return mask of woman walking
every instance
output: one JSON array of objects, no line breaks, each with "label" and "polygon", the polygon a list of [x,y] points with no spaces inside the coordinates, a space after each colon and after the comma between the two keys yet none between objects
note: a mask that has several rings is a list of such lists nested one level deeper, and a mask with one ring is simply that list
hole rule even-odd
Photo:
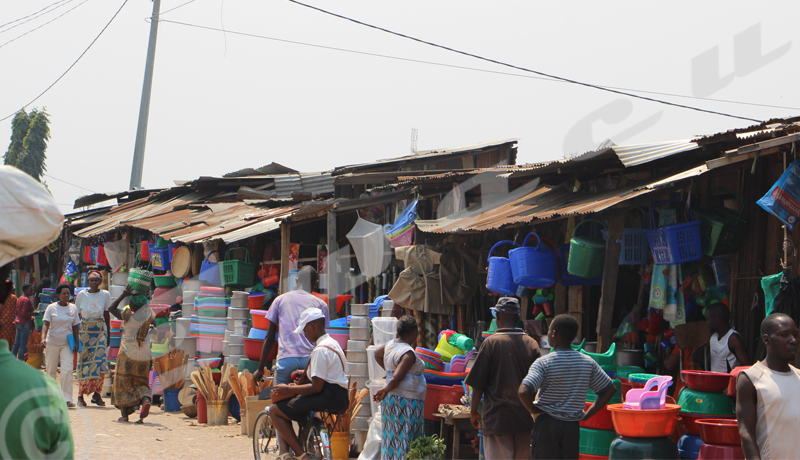
[{"label": "woman walking", "polygon": [[[150,390],[148,378],[151,362],[151,351],[150,328],[154,321],[154,315],[148,304],[147,296],[140,294],[131,296],[131,291],[127,286],[122,294],[109,306],[109,313],[123,321],[120,350],[117,358],[112,397],[112,403],[122,412],[118,422],[128,422],[130,414],[134,413],[137,406],[141,407],[139,420],[135,423],[143,423],[143,419],[148,416],[151,404]],[[122,301],[130,295],[130,306],[120,310],[119,306]]]},{"label": "woman walking", "polygon": [[424,436],[423,408],[427,387],[423,372],[425,367],[423,361],[415,354],[414,347],[417,340],[418,332],[416,320],[410,316],[403,316],[397,323],[397,339],[389,342],[376,350],[375,356],[377,363],[387,371],[387,385],[375,394],[374,401],[383,402],[382,411],[383,434],[381,452],[381,460],[404,460],[410,443],[415,439]]},{"label": "woman walking", "polygon": [[[7,299],[3,304],[0,304],[0,340],[4,340],[8,341],[10,350],[15,341],[16,331],[15,322],[17,298],[14,294],[10,294]],[[11,281],[8,281],[9,292],[13,291],[14,287]]]},{"label": "woman walking", "polygon": [[76,299],[75,303],[81,318],[80,332],[79,336],[81,347],[79,353],[77,375],[79,382],[79,388],[78,405],[85,407],[84,395],[93,394],[91,402],[99,406],[105,406],[101,393],[105,376],[108,371],[106,360],[108,331],[110,330],[110,317],[108,310],[111,304],[111,298],[109,292],[98,288],[102,281],[102,276],[99,271],[93,270],[88,273],[87,279],[90,288],[79,293]]},{"label": "woman walking", "polygon": [[[42,344],[45,349],[45,361],[47,374],[56,379],[59,361],[61,367],[60,386],[68,407],[73,409],[75,405],[72,401],[72,378],[74,355],[78,350],[78,337],[80,321],[76,306],[69,302],[71,295],[70,285],[62,284],[55,289],[58,301],[51,304],[46,308],[43,319]],[[73,337],[73,346],[70,345],[69,336]]]}]

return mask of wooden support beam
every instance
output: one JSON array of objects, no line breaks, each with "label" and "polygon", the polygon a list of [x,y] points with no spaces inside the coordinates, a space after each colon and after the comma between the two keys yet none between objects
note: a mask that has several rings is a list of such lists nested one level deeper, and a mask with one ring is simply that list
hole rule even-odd
[{"label": "wooden support beam", "polygon": [[584,286],[569,286],[567,298],[568,299],[567,308],[567,314],[574,317],[578,321],[579,329],[577,336],[579,340],[583,338],[581,334],[583,306],[584,300],[583,301],[584,293]]},{"label": "wooden support beam", "polygon": [[280,292],[285,293],[289,291],[289,263],[290,243],[291,225],[289,221],[284,220],[280,222],[281,238],[281,257],[280,280]]},{"label": "wooden support beam", "polygon": [[602,286],[601,296],[598,314],[597,329],[598,340],[597,353],[604,353],[609,348],[611,341],[611,332],[614,309],[619,267],[619,259],[622,246],[616,240],[622,238],[624,227],[625,213],[621,212],[610,217],[606,246]]},{"label": "wooden support beam", "polygon": [[559,283],[555,286],[554,301],[554,315],[563,314],[567,312],[567,299],[566,301],[567,288]]},{"label": "wooden support beam", "polygon": [[330,320],[337,319],[338,272],[339,270],[336,215],[331,209],[327,216],[327,248],[328,252],[327,267],[327,290]]},{"label": "wooden support beam", "polygon": [[520,315],[520,319],[524,321],[525,320],[527,320],[528,313],[527,313],[530,306],[530,296],[526,291],[526,295],[523,296],[520,303],[521,310]]}]

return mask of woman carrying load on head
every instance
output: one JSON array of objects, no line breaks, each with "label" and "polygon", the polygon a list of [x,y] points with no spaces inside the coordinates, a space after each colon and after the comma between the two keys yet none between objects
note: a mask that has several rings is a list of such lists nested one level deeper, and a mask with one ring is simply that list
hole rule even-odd
[{"label": "woman carrying load on head", "polygon": [[410,316],[403,316],[397,323],[397,338],[378,348],[375,353],[376,362],[387,371],[387,385],[375,394],[374,401],[383,402],[382,411],[383,432],[381,452],[381,459],[386,460],[404,459],[412,440],[424,436],[423,410],[427,387],[423,372],[425,367],[424,363],[416,354],[415,349],[418,333],[416,320]]},{"label": "woman carrying load on head", "polygon": [[79,337],[81,347],[79,351],[77,374],[79,382],[79,389],[78,406],[86,406],[84,395],[93,394],[91,402],[99,406],[105,406],[101,394],[105,375],[109,370],[106,362],[108,335],[110,328],[110,316],[108,309],[111,304],[111,297],[108,291],[99,289],[102,280],[102,276],[99,271],[93,270],[88,273],[87,280],[90,288],[81,292],[77,295],[75,303],[81,318]]},{"label": "woman carrying load on head", "polygon": [[[135,423],[142,423],[149,413],[151,402],[149,382],[148,378],[151,364],[150,328],[154,321],[154,315],[148,304],[147,296],[140,294],[134,296],[128,286],[122,293],[109,307],[109,313],[123,321],[121,342],[116,364],[115,376],[113,385],[112,402],[121,412],[120,422],[128,422],[129,415],[135,412],[137,406],[141,407],[139,420]],[[130,306],[120,310],[119,305],[126,297],[130,297]]]}]

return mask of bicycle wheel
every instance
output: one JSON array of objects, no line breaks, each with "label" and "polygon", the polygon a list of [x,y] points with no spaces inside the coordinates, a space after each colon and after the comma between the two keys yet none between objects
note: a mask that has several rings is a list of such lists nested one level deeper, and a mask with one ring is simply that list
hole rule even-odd
[{"label": "bicycle wheel", "polygon": [[323,459],[324,457],[320,444],[321,444],[321,434],[323,427],[323,425],[319,418],[313,416],[302,429],[299,437],[300,443],[309,454],[309,458],[315,460]]},{"label": "bicycle wheel", "polygon": [[253,437],[253,451],[255,460],[266,460],[275,457],[279,450],[278,444],[276,436],[276,431],[272,424],[268,411],[262,411],[258,416],[255,422]]}]

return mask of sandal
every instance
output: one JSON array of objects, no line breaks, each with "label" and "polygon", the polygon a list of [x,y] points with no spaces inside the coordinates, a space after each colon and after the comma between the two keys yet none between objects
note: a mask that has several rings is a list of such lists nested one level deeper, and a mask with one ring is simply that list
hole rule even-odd
[{"label": "sandal", "polygon": [[296,460],[303,460],[305,457],[305,460],[309,460],[310,458],[308,452],[304,452],[300,457],[292,457]]},{"label": "sandal", "polygon": [[291,453],[285,453],[277,457],[277,460],[293,460],[294,457],[293,457]]},{"label": "sandal", "polygon": [[87,407],[87,405],[83,398],[79,398],[77,402],[78,406],[83,407]]},{"label": "sandal", "polygon": [[138,424],[143,425],[144,423],[145,422],[141,419],[140,419],[135,422],[134,423],[134,424]]},{"label": "sandal", "polygon": [[119,417],[121,418],[117,419],[117,422],[124,423],[128,423],[129,421],[130,420],[126,417]]},{"label": "sandal", "polygon": [[92,403],[98,406],[104,407],[106,405],[101,396],[100,398],[93,397],[91,400]]},{"label": "sandal", "polygon": [[75,403],[70,402],[66,402],[67,407],[70,408],[74,408],[76,407]]},{"label": "sandal", "polygon": [[151,403],[149,402],[144,402],[142,405],[140,412],[140,421],[148,416],[151,405]]}]

